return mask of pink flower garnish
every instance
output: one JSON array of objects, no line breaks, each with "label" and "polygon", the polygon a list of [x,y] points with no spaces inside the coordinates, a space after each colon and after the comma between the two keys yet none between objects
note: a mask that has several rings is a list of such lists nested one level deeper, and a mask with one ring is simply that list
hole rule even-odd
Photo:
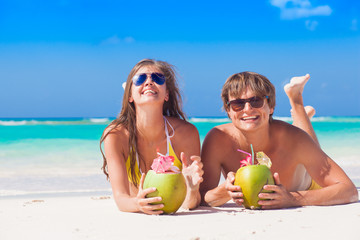
[{"label": "pink flower garnish", "polygon": [[151,167],[156,173],[163,173],[171,171],[172,173],[174,170],[174,165],[173,167],[174,157],[172,156],[167,156],[163,155],[158,152],[158,157],[154,159],[152,164]]},{"label": "pink flower garnish", "polygon": [[240,167],[242,167],[246,166],[251,165],[251,157],[249,156],[247,156],[246,159],[241,160],[240,163]]},{"label": "pink flower garnish", "polygon": [[240,163],[240,167],[249,166],[247,165],[252,165],[252,155],[250,153],[243,151],[239,149],[236,150],[243,153],[244,153],[248,155],[246,158],[246,159],[241,160]]}]

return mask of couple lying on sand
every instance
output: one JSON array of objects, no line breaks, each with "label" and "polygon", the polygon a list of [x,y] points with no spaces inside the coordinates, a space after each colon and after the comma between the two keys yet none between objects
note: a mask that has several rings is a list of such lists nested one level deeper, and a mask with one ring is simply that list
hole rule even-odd
[{"label": "couple lying on sand", "polygon": [[[196,127],[186,121],[182,108],[182,102],[173,66],[165,62],[145,59],[137,63],[131,71],[126,82],[121,113],[105,130],[101,139],[105,150],[103,169],[110,181],[115,202],[121,211],[130,212],[143,212],[147,214],[161,214],[162,204],[150,204],[161,201],[160,197],[148,198],[144,196],[156,190],[152,188],[142,189],[145,175],[149,170],[157,152],[174,157],[174,164],[180,168],[186,180],[187,192],[182,208],[195,209],[199,204],[214,206],[222,205],[232,199],[239,205],[243,205],[243,195],[239,186],[234,185],[235,173],[239,166],[239,160],[247,156],[243,153],[239,153],[237,148],[251,153],[250,144],[252,144],[254,152],[263,151],[272,161],[271,170],[275,180],[275,185],[265,185],[264,189],[272,191],[271,193],[260,193],[260,197],[266,199],[258,202],[262,209],[269,209],[311,205],[330,205],[350,203],[358,201],[358,193],[356,187],[342,169],[321,149],[309,119],[314,115],[315,111],[312,107],[303,107],[302,91],[310,76],[294,77],[284,88],[290,102],[293,125],[272,118],[275,107],[275,88],[267,78],[259,74],[251,72],[243,72],[232,75],[226,81],[222,89],[222,97],[224,108],[232,122],[215,127],[207,134],[201,150],[199,135]],[[218,186],[221,173],[227,180]]]}]

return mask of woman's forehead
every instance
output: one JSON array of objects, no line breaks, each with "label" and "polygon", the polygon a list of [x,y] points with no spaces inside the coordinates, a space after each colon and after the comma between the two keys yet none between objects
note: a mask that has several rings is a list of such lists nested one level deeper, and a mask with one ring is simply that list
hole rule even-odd
[{"label": "woman's forehead", "polygon": [[144,66],[140,68],[137,72],[137,74],[145,73],[149,73],[158,72],[162,73],[162,71],[155,66],[154,66],[148,65],[150,66]]}]

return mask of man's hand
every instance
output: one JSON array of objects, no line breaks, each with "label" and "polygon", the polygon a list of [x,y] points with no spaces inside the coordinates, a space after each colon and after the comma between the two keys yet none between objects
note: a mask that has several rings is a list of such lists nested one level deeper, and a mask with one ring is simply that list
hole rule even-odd
[{"label": "man's hand", "polygon": [[278,173],[274,173],[274,177],[275,183],[277,185],[266,185],[265,184],[264,189],[270,191],[274,191],[271,193],[261,193],[258,195],[260,199],[264,199],[265,200],[260,200],[259,199],[258,204],[262,206],[261,208],[264,209],[275,209],[291,207],[297,206],[295,197],[288,191],[285,188],[281,183],[280,178]]},{"label": "man's hand", "polygon": [[243,194],[241,191],[241,187],[239,186],[233,185],[233,183],[235,180],[235,173],[233,172],[229,172],[227,175],[227,177],[225,187],[228,192],[229,195],[236,204],[241,205],[242,205],[244,201],[243,198]]}]

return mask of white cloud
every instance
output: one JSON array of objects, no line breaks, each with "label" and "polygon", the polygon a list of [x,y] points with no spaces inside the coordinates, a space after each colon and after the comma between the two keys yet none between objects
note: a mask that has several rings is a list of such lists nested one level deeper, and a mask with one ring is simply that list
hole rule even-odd
[{"label": "white cloud", "polygon": [[130,37],[125,37],[124,40],[126,43],[132,43],[136,40],[134,38],[129,36]]},{"label": "white cloud", "polygon": [[317,21],[307,20],[306,19],[305,24],[306,28],[311,31],[315,31],[316,27],[318,26],[318,22]]},{"label": "white cloud", "polygon": [[358,24],[357,19],[353,19],[351,23],[350,29],[353,31],[357,31],[358,29]]},{"label": "white cloud", "polygon": [[115,45],[120,43],[121,41],[120,37],[119,39],[116,35],[114,36],[113,36],[104,40],[103,40],[101,44],[104,45]]},{"label": "white cloud", "polygon": [[124,38],[120,38],[116,35],[114,36],[113,36],[102,41],[101,44],[102,45],[116,45],[122,43],[132,43],[136,40],[134,38],[129,36]]},{"label": "white cloud", "polygon": [[313,16],[327,16],[331,15],[332,11],[332,10],[329,5],[325,5],[314,7],[309,0],[270,0],[270,4],[276,7],[280,8],[281,14],[281,18],[283,19],[290,20],[294,19],[305,18]]},{"label": "white cloud", "polygon": [[288,5],[297,5],[303,7],[309,7],[311,6],[311,2],[310,4],[309,0],[272,0],[270,1],[272,5],[281,8],[285,8],[287,4]]}]

